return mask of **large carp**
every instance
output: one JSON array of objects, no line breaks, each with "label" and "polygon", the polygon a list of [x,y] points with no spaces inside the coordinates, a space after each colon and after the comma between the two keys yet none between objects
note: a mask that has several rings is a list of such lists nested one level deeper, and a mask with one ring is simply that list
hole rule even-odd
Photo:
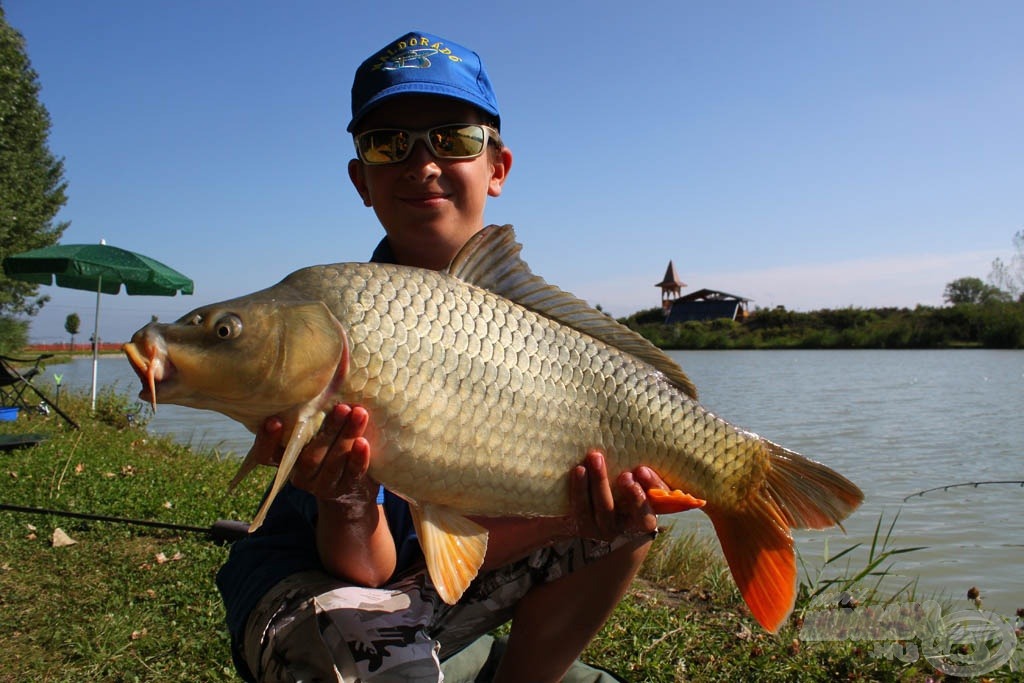
[{"label": "large carp", "polygon": [[[290,472],[300,450],[318,430],[326,413],[338,402],[363,405],[369,412],[370,475],[409,502],[430,576],[444,600],[454,603],[477,573],[486,549],[487,531],[466,516],[557,516],[569,513],[569,472],[591,448],[603,451],[611,474],[648,464],[672,487],[704,500],[734,578],[755,618],[774,632],[792,609],[796,590],[796,565],[790,528],[828,528],[843,519],[863,500],[861,490],[836,472],[722,420],[701,407],[683,369],[638,334],[529,272],[510,226],[490,227],[473,236],[445,272],[386,264],[346,263],[303,268],[266,290],[194,310],[172,324],[149,323],[123,348],[143,383],[142,398],[221,412],[256,432],[266,417],[278,414],[284,421],[285,452],[269,495],[252,523],[256,529]],[[687,508],[687,495],[652,492],[657,511]],[[247,456],[235,482],[255,466]]]}]

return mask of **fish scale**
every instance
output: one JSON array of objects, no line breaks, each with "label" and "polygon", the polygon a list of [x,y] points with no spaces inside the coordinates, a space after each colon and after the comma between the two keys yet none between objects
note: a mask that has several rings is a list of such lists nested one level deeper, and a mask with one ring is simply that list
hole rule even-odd
[{"label": "fish scale", "polygon": [[[796,573],[791,528],[822,528],[836,524],[858,506],[864,494],[840,474],[715,416],[699,405],[693,386],[678,365],[634,332],[528,271],[510,226],[491,227],[474,235],[445,272],[382,264],[344,263],[304,268],[264,291],[197,309],[171,324],[153,322],[138,331],[124,350],[144,383],[143,398],[221,411],[255,431],[273,414],[284,423],[284,452],[275,480],[251,527],[257,529],[301,453],[335,403],[361,404],[369,412],[370,475],[408,501],[432,582],[445,602],[456,603],[484,561],[488,529],[467,517],[560,516],[570,513],[569,474],[591,448],[603,451],[611,477],[647,464],[676,491],[648,490],[647,499],[658,514],[702,507],[712,521],[735,580],[756,619],[775,631],[793,607]],[[235,483],[256,465],[247,455]]]}]

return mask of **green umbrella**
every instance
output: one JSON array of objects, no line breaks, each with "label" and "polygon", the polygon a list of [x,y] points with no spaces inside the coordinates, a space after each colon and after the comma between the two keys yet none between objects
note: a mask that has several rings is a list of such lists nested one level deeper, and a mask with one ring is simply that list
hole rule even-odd
[{"label": "green umbrella", "polygon": [[33,250],[3,258],[3,269],[8,277],[29,282],[97,292],[93,341],[92,406],[95,409],[100,293],[118,294],[123,284],[128,295],[150,295],[173,296],[179,291],[183,294],[192,294],[194,289],[193,281],[175,270],[149,257],[127,250],[107,245],[102,241],[98,244],[80,244],[58,245]]}]

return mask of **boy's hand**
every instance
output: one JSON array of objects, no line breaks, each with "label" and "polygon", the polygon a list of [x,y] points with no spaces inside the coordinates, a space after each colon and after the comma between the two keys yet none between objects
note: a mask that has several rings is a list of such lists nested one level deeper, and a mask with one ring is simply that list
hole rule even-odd
[{"label": "boy's hand", "polygon": [[[363,407],[338,404],[326,417],[320,430],[301,451],[292,472],[291,482],[296,486],[311,493],[320,500],[336,500],[352,494],[370,494],[375,499],[378,486],[365,476],[369,464],[370,452],[369,444],[363,436],[369,417],[367,412]],[[271,417],[264,421],[263,428],[257,436],[253,448],[257,461],[264,465],[277,466],[284,451],[280,438],[283,425],[279,418]]]},{"label": "boy's hand", "polygon": [[571,473],[571,485],[570,494],[572,505],[571,521],[573,534],[585,538],[611,540],[625,533],[652,533],[657,529],[658,520],[647,499],[646,491],[652,488],[670,489],[666,483],[650,468],[641,466],[630,472],[620,473],[612,487],[603,454],[596,450],[588,453],[583,464],[577,466]]}]

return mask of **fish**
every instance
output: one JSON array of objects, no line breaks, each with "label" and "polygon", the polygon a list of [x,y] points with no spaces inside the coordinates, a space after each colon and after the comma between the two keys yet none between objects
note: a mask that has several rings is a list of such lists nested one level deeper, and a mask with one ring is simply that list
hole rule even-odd
[{"label": "fish", "polygon": [[[836,471],[720,418],[699,403],[695,386],[677,363],[636,332],[529,270],[511,225],[485,227],[468,241],[445,271],[363,262],[318,265],[297,270],[267,289],[193,310],[172,323],[151,322],[138,330],[122,348],[142,383],[140,399],[218,411],[257,433],[267,416],[282,418],[284,452],[273,483],[250,528],[259,528],[274,497],[287,481],[299,453],[338,402],[364,406],[370,415],[365,435],[372,449],[368,475],[408,501],[431,581],[446,603],[454,604],[477,575],[487,548],[487,530],[470,517],[541,517],[570,513],[570,472],[592,448],[603,452],[610,473],[632,470],[642,464],[656,471],[671,488],[647,493],[658,515],[698,508],[710,517],[728,566],[751,613],[765,629],[775,632],[794,609],[797,573],[792,528],[820,529],[838,525],[864,500],[860,488]],[[257,466],[250,450],[231,485],[235,485]]]}]

